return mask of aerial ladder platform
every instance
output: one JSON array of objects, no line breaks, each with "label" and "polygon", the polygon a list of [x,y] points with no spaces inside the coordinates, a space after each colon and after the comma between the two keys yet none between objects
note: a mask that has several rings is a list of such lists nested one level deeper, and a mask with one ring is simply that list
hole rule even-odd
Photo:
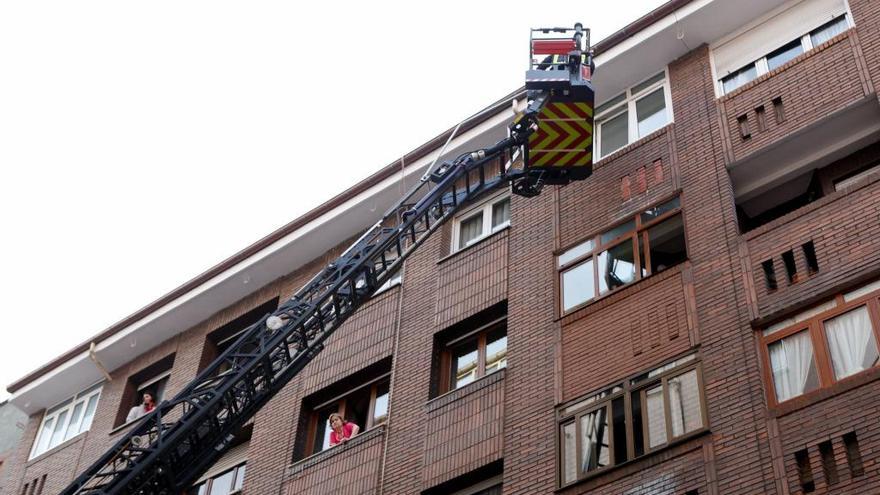
[{"label": "aerial ladder platform", "polygon": [[[428,168],[423,178],[337,259],[329,264],[273,312],[246,329],[234,343],[172,399],[163,401],[62,491],[61,495],[181,494],[229,449],[238,431],[322,351],[326,339],[400,270],[405,260],[425,242],[428,237],[465,206],[509,185],[513,193],[527,197],[537,196],[545,185],[562,185],[590,177],[592,170],[592,132],[594,95],[591,79],[593,68],[588,29],[577,23],[574,28],[532,29],[530,63],[526,76],[526,106],[509,126],[508,136],[491,146],[470,152]],[[490,172],[487,165],[500,163],[499,171]]]}]

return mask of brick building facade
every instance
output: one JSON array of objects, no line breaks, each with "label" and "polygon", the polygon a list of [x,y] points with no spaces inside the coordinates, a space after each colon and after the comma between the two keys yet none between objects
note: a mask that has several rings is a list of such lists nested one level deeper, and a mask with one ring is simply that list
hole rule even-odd
[{"label": "brick building facade", "polygon": [[[400,281],[381,291],[328,340],[326,349],[240,432],[237,448],[206,476],[203,492],[283,493],[484,493],[721,494],[880,493],[878,345],[880,330],[880,118],[880,6],[870,0],[674,0],[596,45],[597,128],[594,173],[590,180],[544,191],[538,198],[499,195],[460,214],[407,261]],[[169,396],[184,387],[233,335],[293,293],[372,221],[364,205],[389,204],[404,181],[421,173],[448,137],[448,132],[407,155],[403,176],[398,162],[10,387],[14,402],[30,415],[26,433],[4,468],[3,495],[51,494],[60,490],[126,430],[125,415],[143,390]],[[453,137],[450,155],[494,141],[512,114],[505,98]],[[361,423],[362,433],[343,446],[323,448],[326,414],[339,410]],[[316,226],[331,234],[310,238]]]}]

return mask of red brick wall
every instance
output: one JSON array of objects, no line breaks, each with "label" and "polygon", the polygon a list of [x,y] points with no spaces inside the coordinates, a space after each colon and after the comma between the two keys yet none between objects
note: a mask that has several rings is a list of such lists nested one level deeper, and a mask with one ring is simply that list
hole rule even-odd
[{"label": "red brick wall", "polygon": [[375,493],[378,485],[384,439],[384,428],[377,428],[354,438],[346,445],[330,449],[295,464],[289,470],[289,474],[284,484],[283,493],[287,495],[322,495],[326,494],[355,495]]}]

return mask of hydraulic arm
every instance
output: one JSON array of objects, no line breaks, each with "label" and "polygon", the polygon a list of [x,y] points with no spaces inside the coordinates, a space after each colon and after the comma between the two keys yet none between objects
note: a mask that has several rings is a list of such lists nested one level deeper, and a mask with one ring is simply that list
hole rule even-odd
[{"label": "hydraulic arm", "polygon": [[[541,131],[542,117],[553,102],[589,102],[588,124],[592,124],[592,87],[584,80],[581,38],[585,31],[578,26],[573,30],[544,30],[550,34],[574,31],[573,42],[552,48],[566,55],[565,63],[554,63],[540,70],[562,74],[555,83],[529,88],[527,108],[509,127],[509,136],[493,146],[467,153],[428,172],[416,186],[383,215],[381,219],[339,257],[273,312],[250,327],[220,356],[173,398],[161,403],[63,491],[63,495],[86,494],[180,494],[226,451],[236,432],[322,350],[325,340],[384,284],[427,238],[465,205],[512,182],[513,192],[526,196],[537,195],[544,184],[561,184],[589,176],[589,163],[553,164],[529,167],[528,153],[535,148],[529,139]],[[574,124],[581,116],[557,114],[560,129]],[[559,148],[558,154],[573,153],[569,148]],[[587,151],[575,148],[575,154]],[[522,167],[510,165],[522,161]]]}]

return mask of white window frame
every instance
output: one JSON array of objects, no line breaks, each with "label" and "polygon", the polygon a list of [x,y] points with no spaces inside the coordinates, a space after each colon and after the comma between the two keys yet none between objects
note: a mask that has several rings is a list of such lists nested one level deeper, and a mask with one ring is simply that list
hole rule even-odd
[{"label": "white window frame", "polygon": [[[84,427],[82,423],[85,418],[88,404],[92,397],[96,397],[96,412],[98,407],[103,386],[103,381],[91,386],[74,396],[46,409],[29,454],[29,460],[50,451],[56,447],[89,431],[96,414],[93,415],[88,425]],[[50,442],[45,449],[38,451],[38,447],[41,442],[45,426],[49,421],[53,421],[65,412],[67,412],[62,432],[61,441],[55,444],[51,444],[51,436],[55,429],[55,424],[50,432]],[[79,419],[79,426],[80,432],[68,438],[65,438],[70,427],[74,409],[78,404],[82,404],[82,413]],[[66,403],[63,407],[58,407]]]},{"label": "white window frame", "polygon": [[[637,101],[662,87],[664,92],[665,107],[667,120],[665,124],[651,133],[670,125],[674,120],[668,70],[668,66],[662,70],[663,78],[640,90],[636,93],[631,92],[633,88],[658,75],[660,72],[654,72],[648,77],[627,88],[623,93],[619,93],[606,101],[611,101],[623,95],[625,99],[596,115],[594,128],[596,132],[594,143],[593,155],[599,160],[612,155],[624,148],[644,137],[638,135],[638,119],[636,109]],[[628,111],[628,135],[626,144],[605,155],[601,155],[602,127],[605,122],[620,115],[623,111]]]},{"label": "white window frame", "polygon": [[[474,206],[455,216],[453,220],[452,245],[451,252],[454,253],[477,243],[495,233],[506,228],[510,225],[510,218],[497,226],[492,227],[492,212],[495,205],[505,200],[510,200],[511,196],[509,190],[505,190]],[[482,230],[481,234],[470,241],[465,246],[459,247],[461,222],[472,218],[480,211],[482,215]]]},{"label": "white window frame", "polygon": [[[751,82],[770,72],[768,61],[768,55],[782,47],[798,39],[801,40],[802,54],[806,53],[815,48],[812,44],[811,33],[817,29],[843,16],[847,25],[846,30],[852,29],[854,25],[853,19],[847,6],[847,11],[840,15],[811,29],[805,33],[782,44],[766,51],[764,55],[756,60],[745,64],[723,75],[716,74],[715,83],[717,95],[720,97],[725,95],[723,80],[729,76],[754,63],[756,70],[756,77],[750,81]],[[748,82],[732,90],[733,92],[748,83]],[[713,61],[713,72],[714,70],[714,59]]]}]

